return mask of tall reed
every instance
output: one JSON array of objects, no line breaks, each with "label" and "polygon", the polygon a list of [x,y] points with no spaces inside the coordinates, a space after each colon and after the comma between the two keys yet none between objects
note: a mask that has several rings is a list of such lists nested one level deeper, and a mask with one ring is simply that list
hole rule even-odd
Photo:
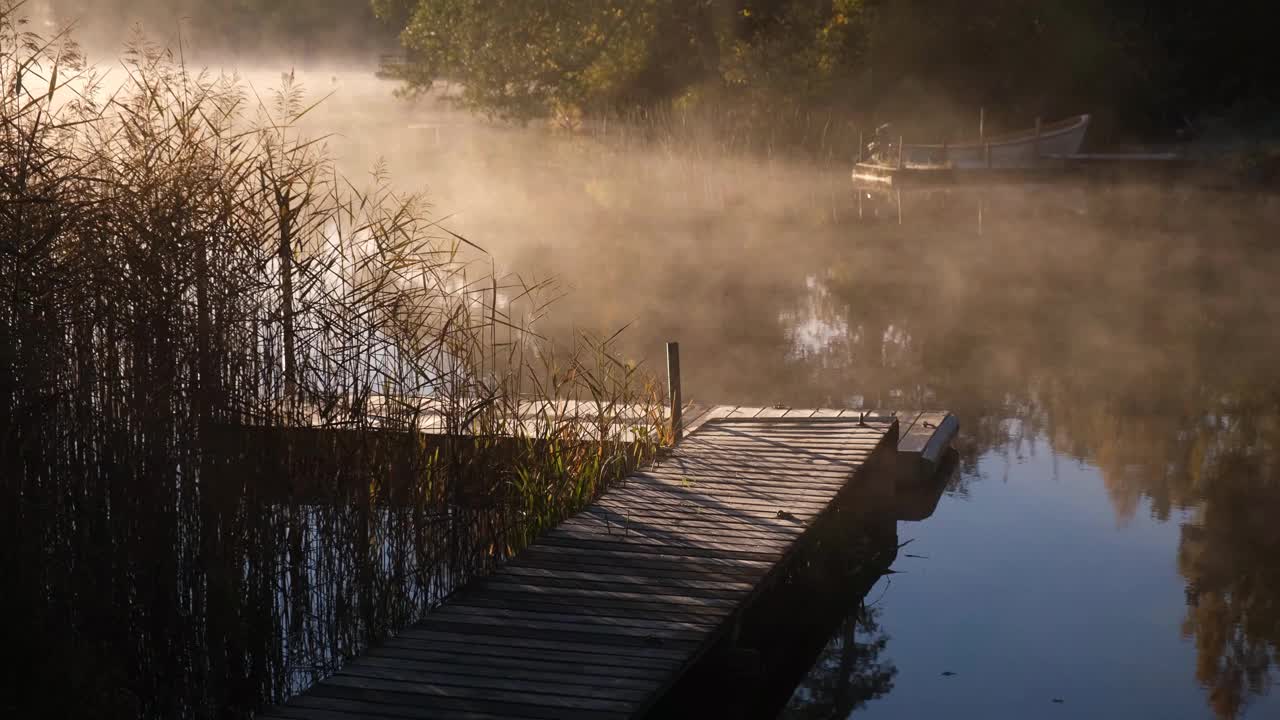
[{"label": "tall reed", "polygon": [[320,140],[300,137],[293,124],[308,111],[301,89],[288,76],[273,97],[259,98],[228,78],[189,70],[178,55],[136,40],[124,54],[122,82],[110,91],[65,34],[46,39],[26,29],[13,2],[0,2],[0,514],[0,614],[7,618],[6,647],[21,662],[0,684],[0,712],[30,716],[173,717],[242,716],[296,691],[383,635],[419,617],[448,592],[499,562],[650,454],[661,439],[660,392],[641,370],[615,356],[608,341],[584,336],[570,347],[551,347],[531,325],[546,310],[541,287],[480,271],[479,250],[435,222],[423,197],[398,193],[380,169],[364,189],[336,172]]}]

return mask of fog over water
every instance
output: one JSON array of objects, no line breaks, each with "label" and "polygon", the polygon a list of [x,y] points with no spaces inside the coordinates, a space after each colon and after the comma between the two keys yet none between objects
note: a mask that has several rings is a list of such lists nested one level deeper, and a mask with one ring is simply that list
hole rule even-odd
[{"label": "fog over water", "polygon": [[[573,132],[543,126],[515,127],[463,114],[434,99],[402,100],[372,70],[338,63],[274,64],[219,59],[264,96],[290,69],[312,97],[333,94],[301,122],[308,132],[331,133],[330,152],[352,176],[384,166],[396,187],[426,191],[444,225],[488,251],[477,262],[512,277],[553,279],[559,299],[535,327],[567,341],[578,331],[613,334],[625,354],[658,370],[665,340],[681,341],[685,398],[707,403],[950,409],[961,417],[960,467],[932,518],[899,527],[899,537],[916,540],[875,592],[874,626],[834,638],[788,706],[786,717],[918,717],[946,712],[955,717],[1274,717],[1280,706],[1271,689],[1280,661],[1280,331],[1279,198],[1142,186],[1000,188],[904,193],[854,191],[847,162],[724,155],[713,127],[677,141],[645,138],[641,128],[596,125]],[[852,665],[839,661],[846,646],[867,648]]]},{"label": "fog over water", "polygon": [[[854,192],[846,164],[720,155],[712,128],[693,143],[644,142],[632,129],[595,127],[575,134],[542,127],[516,128],[466,116],[433,103],[390,100],[387,85],[356,73],[301,73],[310,90],[336,92],[307,122],[336,133],[331,150],[347,169],[368,168],[381,156],[396,183],[426,189],[448,226],[486,249],[501,272],[555,280],[562,296],[538,327],[565,340],[578,330],[614,333],[629,356],[659,369],[664,340],[682,342],[686,397],[710,403],[951,409],[962,417],[961,469],[932,519],[898,530],[922,558],[900,557],[875,615],[884,649],[860,655],[854,669],[894,667],[892,689],[857,712],[877,717],[915,717],[947,708],[963,717],[1024,717],[1050,711],[1099,717],[1269,717],[1280,639],[1280,533],[1272,520],[1280,506],[1280,391],[1275,372],[1280,306],[1273,288],[1280,264],[1273,238],[1280,206],[1274,197],[1205,192],[1179,187],[1043,187],[904,193]],[[859,706],[800,689],[787,712],[799,717],[825,717]],[[820,659],[807,683],[831,682],[832,663]],[[266,71],[246,74],[257,86],[279,76]]]},{"label": "fog over water", "polygon": [[[578,134],[494,125],[429,106],[380,103],[373,88],[338,75],[338,93],[312,123],[335,125],[334,151],[345,164],[384,155],[396,181],[425,186],[450,227],[488,249],[500,270],[532,277],[556,277],[563,296],[540,323],[543,331],[562,338],[583,329],[607,334],[625,326],[619,341],[631,357],[659,366],[664,340],[682,342],[686,396],[702,402],[951,409],[962,417],[961,468],[933,518],[898,530],[919,557],[900,557],[878,603],[877,628],[858,648],[888,638],[879,653],[862,653],[848,686],[866,690],[856,671],[895,668],[891,690],[858,711],[876,717],[914,717],[947,709],[961,717],[1025,717],[1051,711],[1095,717],[1267,717],[1278,707],[1270,692],[1280,640],[1280,533],[1272,520],[1280,506],[1280,391],[1275,372],[1280,306],[1273,289],[1280,262],[1273,240],[1280,204],[1272,197],[1203,192],[1181,187],[1040,187],[861,195],[849,184],[847,165],[718,155],[713,134],[687,145],[640,142],[620,128]],[[856,705],[801,688],[787,711],[798,717],[838,716]],[[820,659],[806,684],[829,684],[841,664]]]}]

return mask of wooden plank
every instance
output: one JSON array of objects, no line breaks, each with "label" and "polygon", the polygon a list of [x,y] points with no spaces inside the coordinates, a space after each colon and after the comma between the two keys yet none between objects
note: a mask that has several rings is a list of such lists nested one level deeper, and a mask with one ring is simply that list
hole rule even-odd
[{"label": "wooden plank", "polygon": [[688,455],[693,450],[706,451],[714,450],[719,454],[735,453],[740,449],[762,451],[784,454],[791,452],[830,452],[854,454],[859,451],[865,453],[876,447],[879,438],[826,440],[810,438],[796,438],[780,434],[764,435],[736,432],[735,433],[713,434],[690,440],[678,455]]},{"label": "wooden plank", "polygon": [[857,466],[865,462],[865,458],[848,460],[838,463],[816,463],[793,460],[784,461],[780,459],[756,454],[708,453],[700,457],[693,457],[677,455],[669,456],[654,467],[692,475],[706,474],[733,477],[754,475],[765,478],[784,479],[790,477],[802,478],[811,475],[844,478]]},{"label": "wooden plank", "polygon": [[691,519],[683,517],[652,516],[647,518],[633,517],[625,520],[617,519],[607,520],[596,516],[582,515],[574,519],[586,527],[593,527],[599,531],[623,534],[639,530],[656,530],[674,532],[685,530],[695,533],[728,533],[737,534],[747,537],[772,537],[797,538],[803,531],[804,527],[800,524],[793,524],[776,526],[756,525],[729,520],[721,521],[703,516],[698,516]]},{"label": "wooden plank", "polygon": [[[776,513],[767,516],[745,517],[722,514],[698,513],[692,516],[676,511],[653,511],[642,514],[632,513],[630,521],[620,529],[624,533],[633,527],[646,528],[680,527],[681,523],[697,528],[700,532],[745,533],[799,537],[806,529],[806,520],[789,512],[780,516]],[[682,566],[702,572],[714,572],[716,568],[696,565],[692,562],[700,558],[681,557]],[[721,572],[740,572],[745,565],[736,562],[720,567]],[[623,560],[616,558],[607,561]]]},{"label": "wooden plank", "polygon": [[642,588],[627,586],[605,580],[572,579],[558,576],[530,579],[517,576],[495,575],[486,582],[486,587],[497,587],[502,586],[525,589],[533,587],[541,589],[578,589],[625,593],[634,593],[647,591],[654,596],[678,597],[684,600],[703,599],[733,599],[742,592],[731,587],[694,588],[668,584],[656,579],[653,583]]},{"label": "wooden plank", "polygon": [[[782,463],[758,453],[744,453],[721,457],[705,457],[692,460],[680,457],[668,457],[660,464],[649,467],[640,476],[683,485],[694,483],[699,479],[714,480],[751,480],[762,486],[775,485],[782,486],[812,480],[842,485],[848,481],[856,469],[865,463],[871,452],[860,452],[845,459],[835,460],[816,458],[802,462]],[[629,485],[630,477],[619,483],[620,488]]]},{"label": "wooden plank", "polygon": [[[617,600],[635,603],[667,604],[673,606],[685,606],[707,608],[721,608],[727,610],[736,606],[733,598],[717,597],[708,597],[683,593],[675,594],[664,592],[662,588],[655,588],[648,592],[602,589],[538,583],[487,583],[483,586],[490,592],[507,592],[545,599],[553,598],[581,602],[608,600]],[[588,650],[583,647],[576,649]]]},{"label": "wooden plank", "polygon": [[758,513],[763,512],[767,515],[793,505],[800,508],[817,510],[828,505],[812,495],[771,495],[751,492],[741,486],[698,484],[685,487],[636,483],[615,490],[598,504],[600,508],[623,513],[633,511],[642,518],[646,511],[677,511],[698,514],[722,514],[744,517],[761,517]]},{"label": "wooden plank", "polygon": [[878,428],[861,428],[829,433],[809,434],[781,429],[767,429],[748,427],[717,426],[710,430],[704,429],[712,426],[703,425],[704,431],[690,438],[688,444],[680,447],[684,455],[696,450],[698,455],[730,445],[744,445],[759,444],[763,446],[792,448],[827,447],[848,448],[862,446],[874,447],[886,426]]},{"label": "wooden plank", "polygon": [[656,581],[661,581],[664,585],[697,588],[725,588],[751,590],[752,584],[740,580],[724,579],[687,578],[671,577],[665,574],[635,574],[635,571],[608,573],[601,571],[575,571],[508,565],[502,570],[505,574],[515,576],[550,577],[563,577],[571,579],[604,579],[613,583],[645,586]]},{"label": "wooden plank", "polygon": [[[394,671],[402,677],[412,673],[428,673],[461,678],[488,678],[494,676],[492,664],[472,664],[455,662],[446,657],[434,660],[370,653],[343,668],[342,672],[360,674],[367,671],[383,677],[393,677],[383,673],[387,670]],[[531,666],[522,660],[519,664],[513,663],[504,666],[501,677],[515,680],[546,683],[556,683],[564,680],[564,673],[570,673],[579,680],[579,684],[591,688],[606,688],[624,690],[646,690],[651,683],[650,676],[636,677],[597,672],[586,672],[598,669],[581,665],[543,665]]]},{"label": "wooden plank", "polygon": [[762,440],[749,442],[726,442],[716,448],[714,453],[707,453],[703,456],[711,460],[719,459],[741,465],[763,461],[779,467],[804,471],[810,470],[817,466],[840,465],[850,469],[863,461],[876,446],[875,444],[827,447],[790,444],[780,440]]},{"label": "wooden plank", "polygon": [[[609,648],[621,652],[642,649],[649,651],[660,648],[676,654],[662,657],[677,658],[696,645],[696,636],[677,631],[653,632],[634,631],[624,628],[593,627],[588,630],[564,627],[556,623],[540,623],[532,621],[517,623],[506,623],[487,621],[483,618],[463,618],[446,615],[442,613],[431,613],[418,627],[456,633],[506,638],[537,639],[551,639],[595,647],[599,652]],[[712,599],[732,598],[731,594]],[[691,597],[707,597],[704,595],[691,595]],[[714,591],[695,591],[709,594]],[[575,587],[567,584],[559,587]]]},{"label": "wooden plank", "polygon": [[656,529],[633,529],[629,532],[608,532],[588,528],[576,527],[572,528],[557,528],[551,537],[584,540],[595,542],[610,542],[634,545],[657,546],[673,545],[681,547],[740,549],[750,549],[754,552],[773,550],[780,554],[793,543],[794,537],[757,537],[749,538],[727,533],[723,534],[667,531]]},{"label": "wooden plank", "polygon": [[777,477],[703,475],[693,478],[686,474],[666,472],[662,469],[654,469],[642,475],[632,475],[622,487],[634,485],[659,484],[673,484],[684,487],[695,488],[710,488],[712,492],[720,489],[731,490],[735,488],[758,489],[777,494],[815,493],[824,492],[835,494],[848,485],[847,479],[848,473],[843,478],[831,478],[820,476],[775,478]]},{"label": "wooden plank", "polygon": [[505,711],[497,714],[462,709],[432,708],[375,703],[341,698],[315,697],[301,696],[288,704],[254,716],[284,720],[356,720],[360,718],[372,718],[377,720],[537,720],[541,715],[515,715]]},{"label": "wooden plank", "polygon": [[[806,524],[819,514],[815,511],[803,508],[795,508],[781,504],[770,507],[746,507],[736,508],[714,507],[699,503],[652,500],[646,504],[651,512],[671,514],[676,513],[690,513],[694,516],[716,519],[727,518],[736,518],[746,520],[757,520],[780,519],[795,520],[799,524]],[[688,552],[686,548],[675,548],[666,554],[677,556],[740,560],[745,558],[737,556],[720,556],[712,554],[695,554]],[[620,506],[612,505],[610,501],[600,504],[604,507],[625,512],[638,512],[639,508],[630,503]]]},{"label": "wooden plank", "polygon": [[399,695],[402,701],[409,703],[424,701],[431,697],[483,701],[499,701],[567,710],[579,710],[627,713],[634,711],[634,703],[603,697],[583,697],[534,693],[529,687],[523,690],[501,690],[489,688],[458,687],[422,680],[411,682],[386,680],[351,676],[338,673],[326,680],[325,685]]},{"label": "wooden plank", "polygon": [[725,514],[735,514],[741,512],[750,512],[776,513],[781,510],[797,512],[810,511],[815,513],[829,504],[823,501],[809,498],[749,496],[745,494],[731,495],[727,492],[710,493],[703,488],[682,488],[667,486],[645,486],[637,484],[614,491],[609,501],[632,504],[637,509],[665,507],[689,508],[691,512],[719,511]]},{"label": "wooden plank", "polygon": [[[759,571],[750,571],[734,574],[727,573],[712,575],[693,573],[679,573],[669,570],[657,571],[645,569],[623,569],[616,573],[610,573],[608,567],[601,565],[587,565],[579,566],[556,563],[541,563],[534,565],[521,565],[517,570],[531,572],[561,573],[579,571],[594,573],[604,576],[619,575],[632,579],[639,586],[646,577],[670,587],[681,587],[683,582],[711,583],[716,582],[732,586],[745,585],[749,590],[763,573]],[[592,615],[646,618],[650,616],[642,609],[615,609],[611,607],[595,607],[588,603],[583,606],[582,614]],[[457,599],[451,599],[451,603],[466,605],[505,606],[503,602],[485,603],[486,596],[482,594],[471,594]],[[659,615],[654,619],[665,619],[665,616]],[[622,584],[632,584],[629,580]],[[645,576],[637,573],[650,573]]]},{"label": "wooden plank", "polygon": [[462,614],[540,621],[580,623],[585,627],[600,625],[611,625],[646,629],[650,631],[672,629],[704,632],[716,624],[715,618],[707,615],[665,613],[665,615],[652,612],[643,613],[633,610],[629,611],[613,610],[602,612],[580,612],[574,608],[539,603],[522,606],[515,602],[486,602],[482,604],[459,603],[449,603],[450,611]]},{"label": "wooden plank", "polygon": [[902,410],[894,412],[899,421],[899,435],[900,439],[905,437],[911,430],[922,413],[917,410]]},{"label": "wooden plank", "polygon": [[[611,568],[618,573],[649,573],[661,578],[684,579],[697,578],[730,580],[734,582],[744,582],[753,583],[768,570],[768,566],[719,566],[715,568],[688,568],[651,561],[639,553],[634,553],[626,559],[603,560],[581,555],[576,559],[547,553],[528,559],[521,558],[521,566],[549,570],[584,569],[608,575]],[[478,593],[457,593],[461,597],[476,597]]]},{"label": "wooden plank", "polygon": [[291,706],[306,714],[291,714],[284,717],[292,718],[333,717],[333,715],[314,715],[310,713],[345,713],[346,719],[369,718],[392,720],[494,720],[500,718],[504,720],[536,720],[547,717],[547,710],[538,708],[528,712],[521,712],[518,705],[498,705],[498,712],[487,712],[459,707],[442,706],[438,703],[430,706],[377,703],[340,697],[326,697],[318,695],[313,697],[299,697]]},{"label": "wooden plank", "polygon": [[[785,481],[812,478],[848,480],[851,468],[836,466],[796,466],[783,469],[777,467],[767,468],[744,468],[740,462],[736,464],[722,459],[714,461],[706,460],[690,460],[682,458],[667,458],[663,463],[650,468],[649,472],[665,471],[671,473],[676,473],[685,478],[695,478],[699,476],[729,478],[753,478],[768,481]],[[627,484],[624,479],[620,486]]]},{"label": "wooden plank", "polygon": [[942,418],[936,424],[935,431],[927,442],[921,453],[921,459],[928,464],[931,468],[935,468],[941,463],[943,455],[959,431],[959,421],[955,416],[949,413],[944,413]]},{"label": "wooden plank", "polygon": [[674,562],[691,567],[704,566],[714,568],[740,568],[754,566],[762,569],[770,567],[770,561],[751,558],[725,558],[710,556],[691,556],[679,550],[652,552],[647,551],[641,552],[627,548],[586,548],[564,545],[540,543],[526,552],[558,556],[575,559],[582,556],[590,556],[605,562],[629,562],[640,565],[646,562]]},{"label": "wooden plank", "polygon": [[701,424],[703,418],[714,409],[714,406],[709,406],[692,403],[686,403],[683,413],[683,422],[687,433],[691,431]]},{"label": "wooden plank", "polygon": [[[530,700],[542,693],[571,698],[639,701],[645,699],[644,682],[637,685],[608,685],[597,680],[591,683],[566,681],[565,677],[543,676],[531,679],[517,677],[510,671],[497,675],[491,673],[457,672],[459,668],[447,666],[433,670],[419,666],[407,666],[401,663],[383,664],[370,660],[362,660],[350,664],[338,671],[334,676],[372,680],[391,681],[397,689],[402,683],[417,684],[426,682],[448,688],[502,691],[517,693]],[[547,689],[555,689],[549,694]]]},{"label": "wooden plank", "polygon": [[730,406],[718,405],[710,408],[693,422],[686,422],[686,440],[695,431],[699,429],[707,423],[723,417],[737,409],[736,406]]},{"label": "wooden plank", "polygon": [[646,507],[645,503],[660,501],[695,502],[699,504],[736,509],[754,507],[775,507],[781,502],[790,502],[800,506],[826,507],[834,493],[824,496],[819,492],[808,492],[798,489],[792,493],[774,494],[767,486],[733,485],[700,485],[696,483],[682,484],[654,482],[632,482],[611,492],[611,500],[632,498],[641,503],[638,509]]},{"label": "wooden plank", "polygon": [[431,666],[441,664],[454,668],[478,668],[490,672],[495,668],[502,668],[504,673],[509,672],[576,675],[587,678],[589,682],[597,682],[596,678],[601,678],[600,682],[633,682],[639,686],[661,676],[663,670],[601,664],[595,661],[602,657],[598,655],[585,656],[592,660],[570,660],[538,654],[511,653],[509,648],[498,648],[489,653],[475,652],[473,647],[454,648],[442,645],[438,650],[378,646],[370,649],[362,658],[366,660],[381,659],[410,666]]},{"label": "wooden plank", "polygon": [[[680,513],[692,513],[692,517],[700,517],[712,520],[739,519],[744,521],[773,519],[793,521],[798,526],[804,526],[817,517],[817,513],[809,510],[801,509],[789,509],[788,507],[737,509],[714,508],[687,503],[680,504],[668,503],[653,503],[651,512],[656,515],[673,516]],[[746,558],[736,556],[721,556],[706,553],[696,554],[688,552],[686,548],[675,548],[663,554],[679,557],[730,560],[737,562]],[[634,512],[636,508],[630,505],[622,508],[606,505],[605,507]],[[600,551],[605,548],[593,548]]]},{"label": "wooden plank", "polygon": [[[693,441],[711,442],[723,440],[723,436],[731,434],[747,438],[791,439],[806,443],[815,443],[825,440],[849,444],[863,438],[873,443],[889,424],[869,424],[865,426],[836,426],[824,431],[808,431],[802,425],[795,428],[777,426],[758,425],[744,421],[740,423],[725,420],[703,425],[701,433],[690,438]],[[773,421],[778,424],[784,420]],[[694,442],[692,446],[696,446],[700,443]]]},{"label": "wooden plank", "polygon": [[553,644],[529,644],[522,641],[482,636],[470,637],[453,633],[427,632],[423,631],[410,636],[403,635],[388,639],[378,647],[382,650],[409,653],[447,651],[456,655],[488,658],[496,654],[513,660],[534,662],[539,659],[588,664],[614,674],[642,675],[665,672],[678,660],[668,657],[652,657],[629,654],[620,654],[611,650],[604,652],[594,646],[586,650],[558,647]]},{"label": "wooden plank", "polygon": [[[625,718],[633,714],[634,709],[627,711],[628,703],[611,703],[609,707],[601,707],[604,701],[588,701],[555,705],[523,702],[521,698],[478,691],[455,693],[432,692],[435,688],[410,685],[403,689],[392,688],[382,684],[370,682],[364,683],[334,676],[308,691],[308,696],[361,701],[375,705],[382,712],[387,712],[392,708],[465,711],[493,714],[502,717],[512,716],[550,720],[586,718]],[[436,717],[431,712],[425,717]]]},{"label": "wooden plank", "polygon": [[[680,660],[685,654],[672,648],[655,647],[641,639],[632,639],[590,636],[585,638],[575,637],[558,638],[554,635],[534,633],[516,628],[474,626],[460,622],[440,622],[429,617],[398,636],[396,640],[428,639],[435,636],[451,636],[467,642],[482,642],[490,644],[508,644],[519,647],[613,655],[621,654],[630,657],[669,660]],[[717,602],[713,600],[698,599],[704,602]],[[557,591],[574,592],[562,588]]]},{"label": "wooden plank", "polygon": [[632,611],[637,610],[650,613],[679,613],[683,616],[697,616],[709,618],[723,618],[732,606],[721,602],[706,604],[704,599],[679,597],[655,594],[634,594],[625,597],[609,596],[597,592],[583,593],[577,590],[566,590],[562,588],[549,588],[532,592],[515,587],[496,586],[486,590],[484,598],[515,603],[577,607],[591,607],[603,610]]},{"label": "wooden plank", "polygon": [[684,635],[696,636],[705,632],[713,623],[707,620],[680,616],[667,619],[642,619],[583,614],[564,610],[559,612],[537,611],[510,608],[504,609],[485,607],[480,608],[451,604],[440,611],[441,617],[458,617],[477,618],[495,621],[505,620],[526,627],[534,627],[530,623],[565,625],[595,632],[615,628],[621,630],[620,634],[663,635],[669,633],[677,637]]},{"label": "wooden plank", "polygon": [[[704,535],[716,538],[739,536],[750,543],[756,540],[792,542],[803,533],[803,528],[799,527],[784,531],[772,531],[745,529],[741,526],[724,524],[700,523],[687,531],[697,536]],[[621,529],[614,526],[608,530],[611,534],[620,535],[636,534],[640,537],[661,537],[657,533],[673,533],[680,532],[681,525],[673,523],[653,523]],[[694,580],[706,577],[708,581],[723,581],[735,576],[727,573],[714,575],[694,572],[682,572],[671,570],[660,572],[656,571],[628,570],[627,572],[636,577],[668,578]],[[606,529],[601,527],[596,530],[603,533]],[[603,569],[599,572],[607,574]]]},{"label": "wooden plank", "polygon": [[900,431],[898,449],[900,453],[918,455],[922,453],[925,447],[947,415],[947,413],[917,413],[913,419],[912,423],[905,432]]}]

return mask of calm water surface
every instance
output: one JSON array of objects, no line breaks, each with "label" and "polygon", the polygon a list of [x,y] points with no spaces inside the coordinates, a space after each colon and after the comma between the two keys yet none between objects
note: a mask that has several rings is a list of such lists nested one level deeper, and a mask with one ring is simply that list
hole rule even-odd
[{"label": "calm water surface", "polygon": [[[636,356],[657,359],[662,340],[681,339],[686,393],[713,402],[951,409],[962,418],[959,467],[932,517],[898,527],[903,546],[893,567],[866,599],[870,613],[841,627],[795,692],[781,717],[966,718],[1075,717],[1280,718],[1280,696],[1271,692],[1280,658],[1280,301],[1274,291],[1280,260],[1274,241],[1280,205],[1273,199],[1148,188],[918,193],[899,198],[875,194],[831,200],[812,187],[800,211],[782,211],[785,179],[729,206],[733,220],[695,208],[669,221],[646,219],[643,232],[617,225],[595,236],[612,238],[541,255],[578,279],[567,323],[605,328],[632,322],[626,339]],[[671,254],[656,267],[639,261],[657,245]]]},{"label": "calm water surface", "polygon": [[[782,717],[1057,717],[1280,718],[1280,699],[1270,693],[1280,652],[1280,480],[1277,470],[1277,375],[1260,354],[1277,349],[1275,295],[1256,282],[1276,265],[1272,252],[1249,236],[1256,228],[1237,218],[1238,232],[1214,209],[1197,218],[1165,211],[1116,224],[1089,216],[1115,207],[1104,198],[1091,200],[1082,215],[1040,237],[1021,223],[983,230],[1023,236],[1024,248],[972,247],[987,256],[963,290],[940,290],[960,307],[929,297],[885,321],[884,366],[904,369],[928,404],[959,409],[965,423],[962,471],[931,518],[898,527],[903,547],[890,575],[871,593],[872,619],[857,637],[863,673],[838,662],[847,636],[835,637],[793,696]],[[848,319],[797,319],[797,334],[821,353],[857,360],[857,341],[842,346],[852,327],[864,331],[866,317],[850,302]],[[1076,229],[1084,247],[1056,246],[1063,225]],[[1182,202],[1207,203],[1214,199],[1188,195]]]}]

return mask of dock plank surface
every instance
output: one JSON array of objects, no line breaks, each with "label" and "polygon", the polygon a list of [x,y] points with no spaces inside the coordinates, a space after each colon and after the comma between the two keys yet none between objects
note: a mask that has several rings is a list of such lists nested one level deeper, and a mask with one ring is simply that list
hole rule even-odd
[{"label": "dock plank surface", "polygon": [[578,514],[548,532],[490,576],[469,584],[414,626],[375,647],[311,689],[263,715],[274,718],[624,718],[640,716],[731,627],[733,619],[774,576],[810,528],[875,453],[896,451],[897,419],[830,410],[720,406],[689,413],[694,422],[685,438],[657,463],[637,471]]}]

